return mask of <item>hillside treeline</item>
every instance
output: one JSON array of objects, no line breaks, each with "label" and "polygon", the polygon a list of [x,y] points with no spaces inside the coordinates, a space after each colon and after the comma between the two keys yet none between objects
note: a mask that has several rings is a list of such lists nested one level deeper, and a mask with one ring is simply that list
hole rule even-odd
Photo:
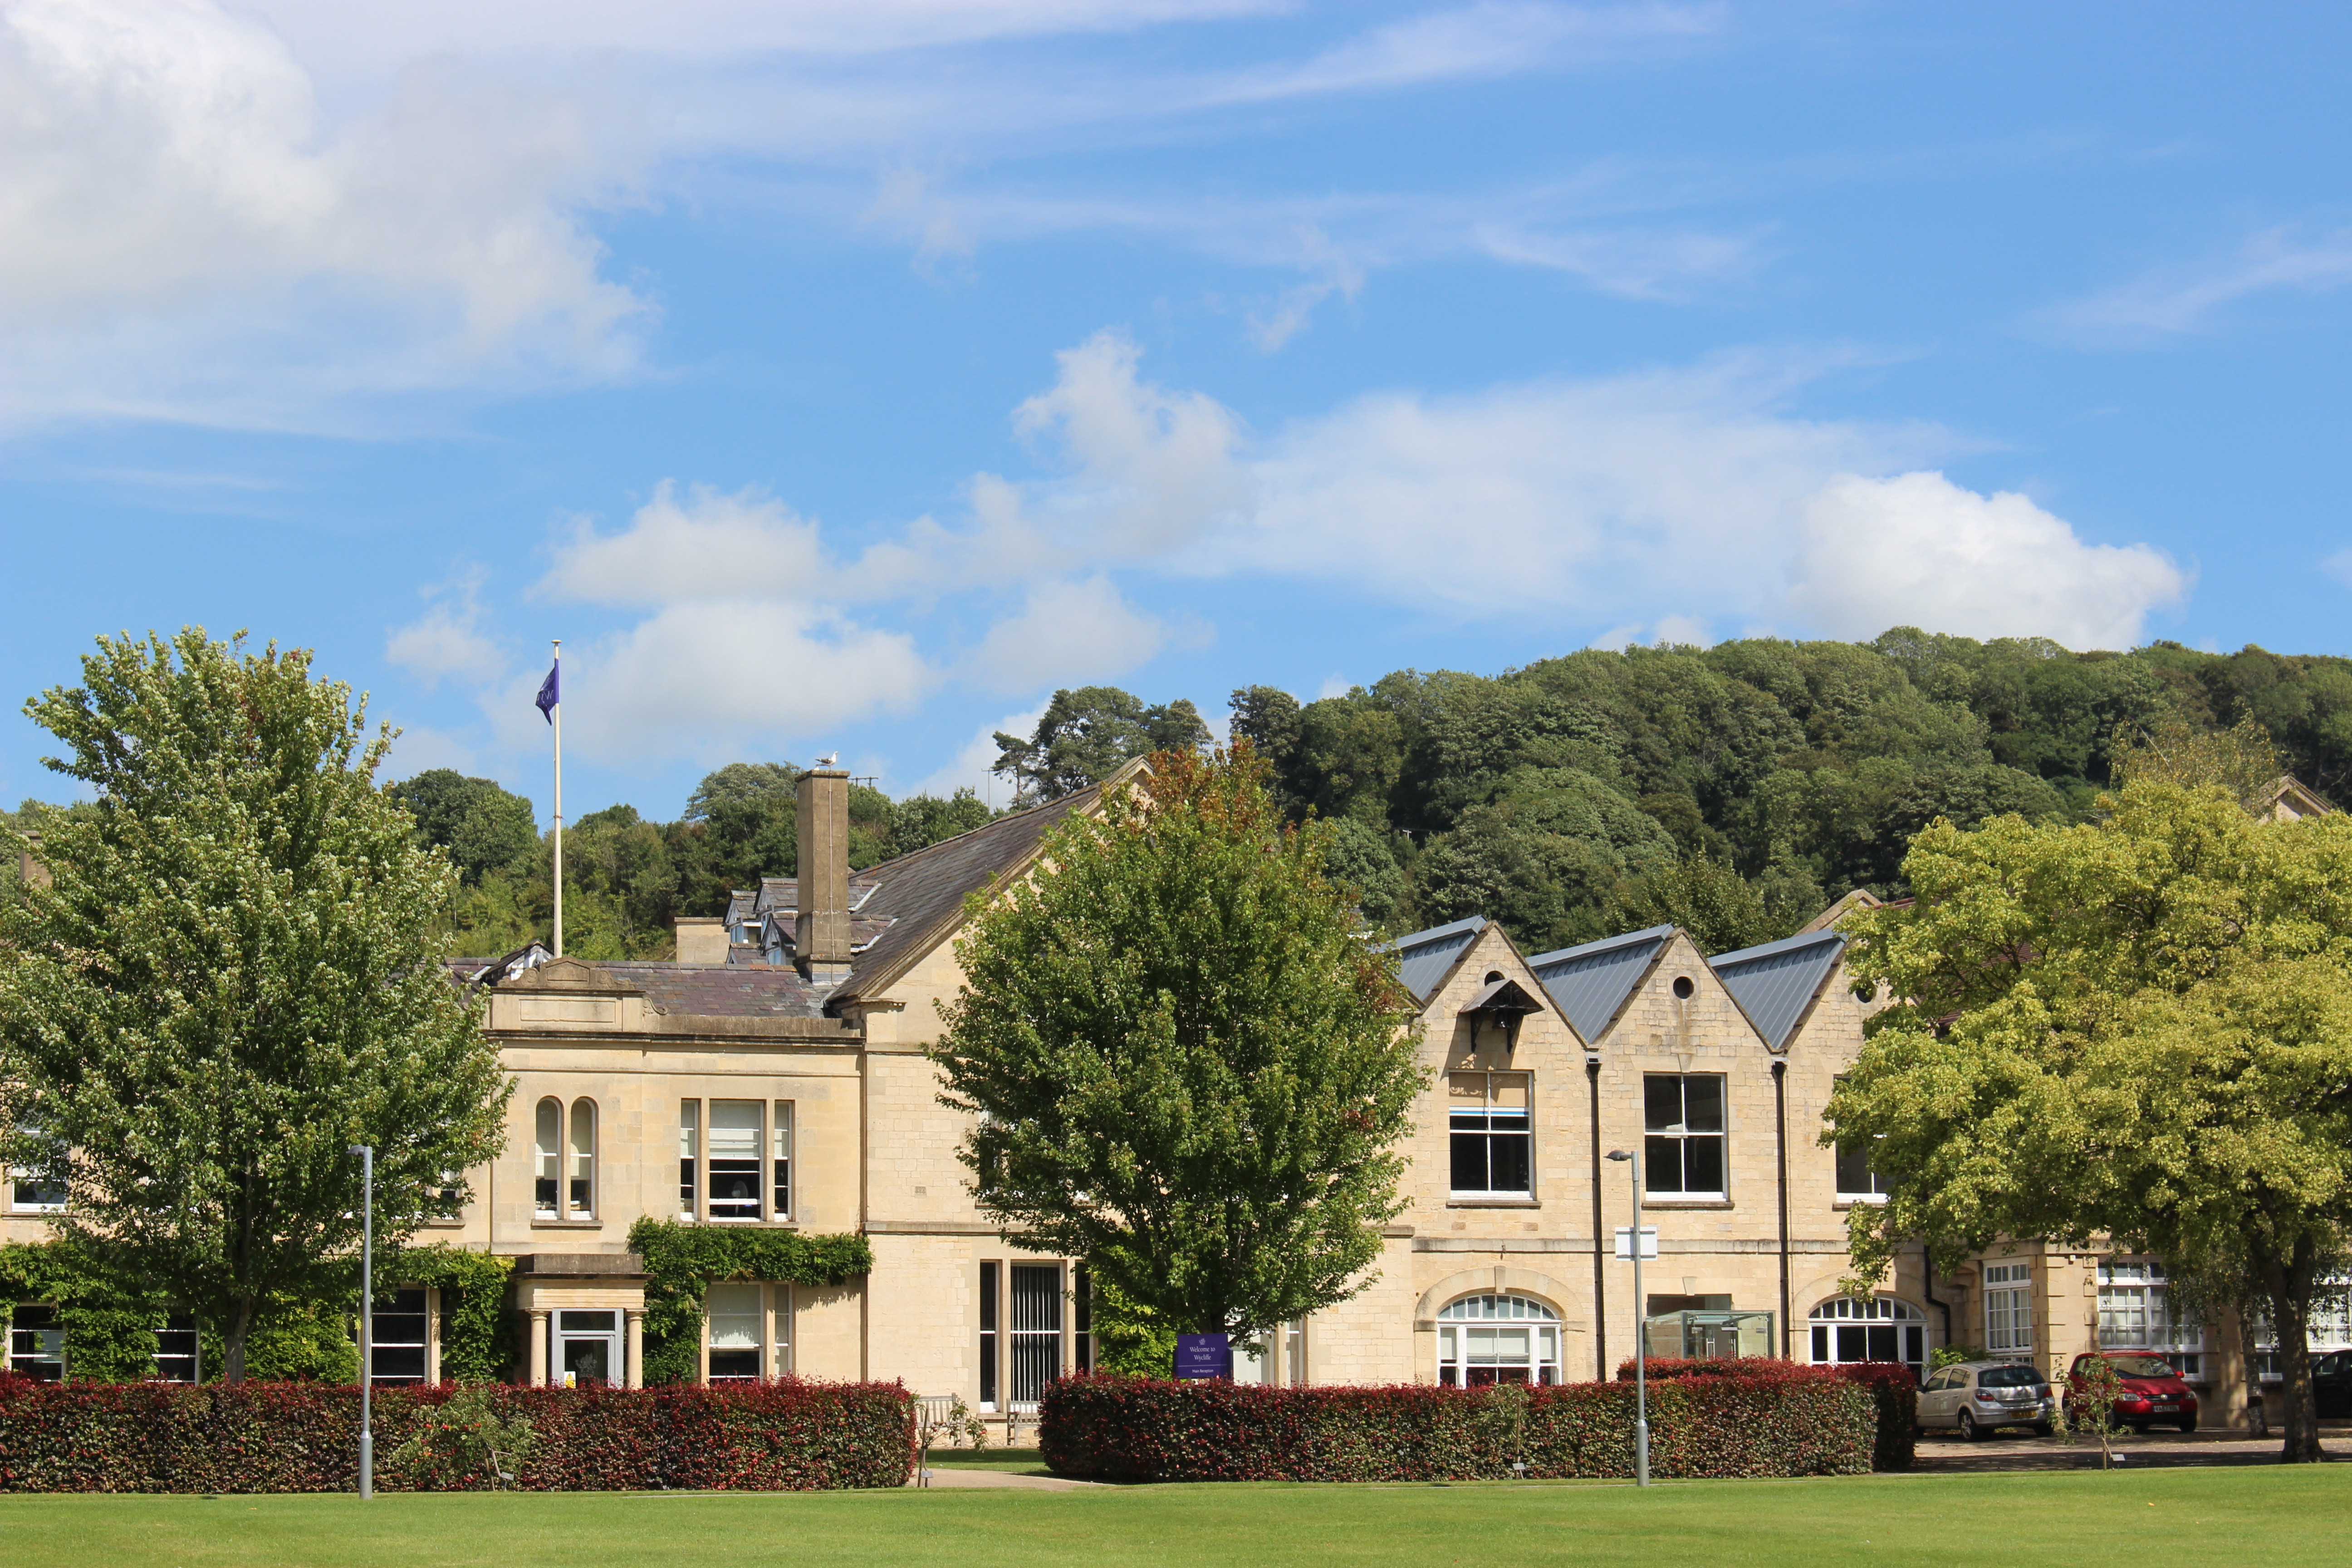
[{"label": "hillside treeline", "polygon": [[[1230,730],[1265,756],[1287,811],[1332,824],[1332,868],[1360,889],[1371,923],[1393,931],[1485,912],[1532,952],[1671,920],[1718,952],[1785,934],[1853,888],[1896,896],[1909,836],[1941,816],[1966,826],[2008,810],[2039,820],[2080,818],[2094,809],[2116,748],[2162,735],[2259,727],[2286,768],[2330,799],[2352,790],[2352,659],[2245,649],[2224,656],[2162,641],[2126,653],[2075,653],[2039,638],[1977,641],[1897,628],[1867,644],[1748,639],[1699,647],[1587,650],[1494,676],[1404,670],[1339,696],[1306,703],[1266,685],[1231,694]],[[650,820],[625,804],[583,816],[565,833],[566,947],[585,958],[668,956],[673,919],[722,913],[730,892],[795,866],[794,767],[772,762],[731,763],[706,776],[674,821]],[[436,769],[393,786],[461,876],[449,933],[453,951],[494,954],[548,932],[552,910],[548,847],[528,800],[484,780]],[[1000,735],[997,771],[1024,803],[1054,799],[1160,746],[1205,743],[1211,732],[1190,700],[1151,705],[1115,687],[1057,691],[1032,735]],[[851,863],[871,866],[982,824],[990,812],[971,792],[900,800],[852,785]],[[28,827],[42,808],[30,802],[15,820]]]}]

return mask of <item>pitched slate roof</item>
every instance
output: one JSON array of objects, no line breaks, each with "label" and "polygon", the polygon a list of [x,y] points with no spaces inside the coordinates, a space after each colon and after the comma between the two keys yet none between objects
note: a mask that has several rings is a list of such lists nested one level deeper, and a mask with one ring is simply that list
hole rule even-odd
[{"label": "pitched slate roof", "polygon": [[[797,879],[793,877],[763,877],[757,889],[734,889],[725,921],[732,945],[730,952],[738,962],[763,962],[772,931],[780,935],[782,948],[789,953],[794,944],[797,910]],[[869,946],[892,924],[890,919],[862,912],[877,888],[878,867],[852,873],[847,885],[853,955]]]},{"label": "pitched slate roof", "polygon": [[647,1007],[662,1015],[816,1017],[824,1016],[826,990],[811,986],[793,967],[759,964],[680,965],[667,962],[600,962],[596,967],[611,974],[617,984],[643,991]]},{"label": "pitched slate roof", "polygon": [[1382,946],[1382,951],[1394,951],[1400,954],[1400,979],[1418,1000],[1425,1003],[1453,967],[1458,958],[1487,923],[1484,916],[1475,916],[1406,935]]},{"label": "pitched slate roof", "polygon": [[1835,931],[1810,932],[1711,958],[1710,966],[1772,1050],[1779,1053],[1841,956],[1846,938]]},{"label": "pitched slate roof", "polygon": [[1539,955],[1530,960],[1528,965],[1582,1040],[1595,1041],[1607,1027],[1675,931],[1674,925],[1665,924]]},{"label": "pitched slate roof", "polygon": [[1134,762],[1100,784],[1031,810],[1001,817],[967,832],[856,874],[853,883],[871,882],[873,890],[859,900],[853,885],[854,931],[869,922],[880,928],[869,944],[854,953],[851,975],[835,994],[841,1000],[871,995],[895,980],[904,968],[931,950],[960,921],[966,896],[991,887],[1028,862],[1047,833],[1073,813],[1094,808],[1105,789],[1122,784],[1142,769]]}]

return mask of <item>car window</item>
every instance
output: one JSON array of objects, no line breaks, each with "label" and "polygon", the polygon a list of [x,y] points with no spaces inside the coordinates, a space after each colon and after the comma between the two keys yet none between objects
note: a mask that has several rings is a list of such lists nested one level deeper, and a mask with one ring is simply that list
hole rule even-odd
[{"label": "car window", "polygon": [[2166,1378],[2176,1375],[2174,1369],[2162,1358],[2147,1355],[2112,1355],[2107,1358],[2117,1373],[2125,1377]]},{"label": "car window", "polygon": [[1936,1391],[1947,1389],[1956,1386],[1960,1374],[1955,1368],[1946,1368],[1936,1373],[1927,1385],[1928,1391]]},{"label": "car window", "polygon": [[1978,1386],[1987,1388],[2007,1388],[2033,1387],[2043,1380],[2036,1370],[2028,1366],[2014,1365],[1982,1369],[1978,1377]]}]

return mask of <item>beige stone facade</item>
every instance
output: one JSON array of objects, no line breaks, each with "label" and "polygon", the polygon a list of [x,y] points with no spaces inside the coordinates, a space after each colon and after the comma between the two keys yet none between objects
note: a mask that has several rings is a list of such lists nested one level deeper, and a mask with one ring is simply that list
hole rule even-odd
[{"label": "beige stone facade", "polygon": [[[1916,1250],[1860,1299],[1844,1293],[1846,1212],[1869,1193],[1841,1192],[1839,1158],[1817,1142],[1834,1080],[1857,1057],[1867,1007],[1850,994],[1833,931],[1711,959],[1669,927],[1529,959],[1494,925],[1473,920],[1402,940],[1404,977],[1422,1000],[1421,1064],[1431,1077],[1411,1134],[1407,1199],[1359,1294],[1274,1338],[1255,1375],[1322,1384],[1605,1377],[1632,1354],[1638,1319],[1655,1355],[1697,1349],[1820,1359],[1921,1359],[1944,1343],[1987,1344],[2048,1366],[2099,1342],[2103,1288],[2112,1325],[2148,1312],[2150,1277],[2126,1267],[2103,1285],[2100,1257],[2022,1246],[1929,1279]],[[686,932],[702,963],[591,964],[531,953],[470,975],[487,993],[487,1026],[515,1080],[507,1152],[469,1175],[471,1202],[425,1237],[514,1258],[521,1381],[580,1373],[636,1380],[644,1278],[625,1239],[638,1217],[866,1236],[876,1258],[869,1277],[835,1289],[762,1283],[712,1299],[705,1372],[887,1379],[1003,1411],[1032,1400],[1043,1377],[1089,1360],[1073,1262],[1010,1247],[973,1206],[957,1155],[964,1119],[940,1106],[926,1047],[960,979],[951,944],[966,897],[1025,874],[1051,822],[1095,803],[1091,792],[855,876],[803,879],[837,910],[813,919],[791,881],[772,882],[716,929]],[[2241,1418],[2245,1381],[2231,1324],[2193,1342],[2210,1425]],[[1634,1225],[1632,1165],[1609,1152],[1632,1152],[1648,1185],[1638,1223],[1658,1232],[1638,1304],[1613,1233]],[[815,965],[743,962],[814,941],[825,945]],[[37,1239],[37,1214],[0,1216],[0,1237]]]}]

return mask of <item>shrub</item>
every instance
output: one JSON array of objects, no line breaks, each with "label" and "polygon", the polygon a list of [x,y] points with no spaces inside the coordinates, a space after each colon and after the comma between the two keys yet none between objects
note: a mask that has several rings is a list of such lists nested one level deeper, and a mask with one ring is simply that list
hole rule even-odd
[{"label": "shrub", "polygon": [[[1517,1459],[1528,1478],[1626,1477],[1633,1473],[1635,1390],[1620,1383],[1470,1390],[1426,1385],[1297,1388],[1092,1374],[1050,1384],[1040,1405],[1040,1447],[1056,1473],[1126,1480],[1413,1481],[1510,1478]],[[1652,1470],[1664,1478],[1769,1477],[1864,1473],[1871,1468],[1875,1420],[1870,1394],[1852,1381],[1774,1364],[1780,1374],[1693,1377],[1665,1382],[1651,1392]]]},{"label": "shrub", "polygon": [[[488,1387],[487,1407],[501,1424],[530,1423],[530,1458],[516,1483],[525,1490],[807,1489],[903,1486],[913,1453],[912,1400],[898,1384],[826,1384],[787,1379],[773,1383],[646,1389]],[[352,1385],[268,1384],[225,1385],[40,1384],[0,1373],[0,1491],[317,1492],[355,1489],[359,1389]],[[424,1425],[420,1417],[459,1393],[449,1386],[377,1390],[373,1415],[383,1489],[479,1489],[487,1478],[391,1462]]]},{"label": "shrub", "polygon": [[[1846,1363],[1833,1366],[1812,1366],[1761,1357],[1718,1360],[1664,1358],[1647,1362],[1647,1377],[1654,1383],[1723,1376],[1832,1379],[1858,1384],[1870,1391],[1875,1409],[1876,1424],[1871,1468],[1881,1471],[1909,1470],[1916,1456],[1918,1381],[1909,1367],[1898,1363]],[[1633,1382],[1636,1363],[1627,1359],[1617,1370],[1620,1383]]]}]

